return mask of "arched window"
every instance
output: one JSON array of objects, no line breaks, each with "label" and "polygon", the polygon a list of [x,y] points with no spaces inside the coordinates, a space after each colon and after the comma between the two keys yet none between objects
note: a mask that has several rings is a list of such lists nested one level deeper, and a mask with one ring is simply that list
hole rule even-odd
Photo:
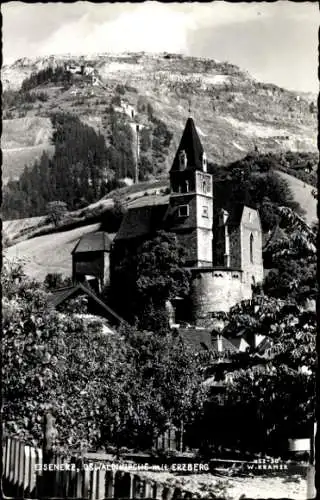
[{"label": "arched window", "polygon": [[179,159],[180,169],[183,170],[187,167],[187,156],[185,150],[181,150],[179,154]]},{"label": "arched window", "polygon": [[250,262],[253,263],[253,242],[254,238],[252,233],[251,232],[250,239]]},{"label": "arched window", "polygon": [[207,159],[206,154],[207,153],[203,152],[202,157],[202,163],[203,171],[206,172],[207,172]]}]

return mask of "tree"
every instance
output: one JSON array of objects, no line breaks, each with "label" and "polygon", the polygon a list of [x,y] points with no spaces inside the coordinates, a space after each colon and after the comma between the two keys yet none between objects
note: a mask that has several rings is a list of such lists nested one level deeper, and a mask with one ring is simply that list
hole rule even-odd
[{"label": "tree", "polygon": [[191,422],[196,411],[201,408],[203,393],[200,383],[201,376],[196,358],[171,335],[157,339],[150,335],[138,332],[133,328],[123,327],[117,335],[103,333],[102,323],[98,318],[89,323],[77,315],[58,312],[48,307],[48,297],[41,284],[26,277],[20,264],[4,264],[2,276],[3,300],[3,347],[2,386],[4,431],[38,444],[42,436],[42,420],[44,413],[50,410],[56,419],[58,435],[56,446],[77,448],[86,447],[95,448],[108,445],[140,447],[152,447],[153,430],[162,430],[169,415],[173,422],[179,422],[181,418]]},{"label": "tree", "polygon": [[124,426],[130,400],[128,388],[134,378],[134,367],[127,363],[127,348],[120,336],[101,334],[101,323],[96,320],[94,325],[87,325],[78,317],[49,310],[47,306],[47,296],[40,284],[30,280],[23,274],[21,265],[5,265],[2,280],[4,294],[3,303],[3,415],[5,431],[14,434],[39,441],[42,434],[42,419],[44,412],[50,409],[56,417],[59,437],[58,445],[69,446],[101,446],[101,434],[102,422],[119,422],[119,427]]},{"label": "tree", "polygon": [[202,383],[203,379],[202,372],[196,355],[191,348],[184,346],[179,337],[169,332],[164,336],[156,336],[151,333],[141,332],[131,328],[125,327],[123,333],[132,350],[132,361],[137,368],[136,377],[133,384],[134,398],[138,405],[139,411],[132,415],[132,419],[127,429],[124,442],[128,442],[128,435],[132,436],[132,445],[136,446],[143,442],[145,446],[150,447],[155,436],[163,431],[168,420],[179,428],[182,420],[186,426],[191,425],[201,413],[206,396],[206,391]]},{"label": "tree", "polygon": [[[132,306],[129,315],[131,322],[136,315],[138,324],[141,329],[150,329],[156,331],[159,327],[159,318],[162,326],[166,321],[165,302],[179,296],[184,297],[188,295],[190,274],[184,267],[185,262],[184,249],[177,243],[175,235],[162,231],[158,231],[153,238],[144,242],[137,248],[130,250],[127,255],[119,258],[118,249],[116,245],[112,252],[111,261],[114,261],[113,292],[116,298],[116,306],[124,314],[128,314],[128,307]],[[125,291],[121,284],[126,283]],[[126,308],[122,308],[125,302]]]},{"label": "tree", "polygon": [[47,204],[48,219],[51,222],[57,227],[63,218],[65,214],[67,211],[67,205],[65,202],[59,201],[52,201]]},{"label": "tree", "polygon": [[300,303],[305,301],[306,298],[315,298],[318,289],[316,275],[317,264],[316,249],[316,228],[310,228],[306,222],[301,217],[288,207],[278,207],[277,211],[279,218],[279,224],[285,227],[286,233],[286,238],[281,238],[270,243],[265,251],[264,258],[271,270],[266,277],[264,284],[264,291],[269,295],[281,298],[293,298]]},{"label": "tree", "polygon": [[45,290],[49,292],[56,289],[66,287],[71,285],[73,280],[69,277],[65,277],[65,279],[61,273],[48,273],[45,278],[44,283]]},{"label": "tree", "polygon": [[[232,362],[227,370],[225,393],[213,395],[201,424],[204,433],[203,440],[212,439],[215,444],[245,451],[283,453],[287,446],[287,438],[310,436],[315,416],[316,328],[316,312],[306,306],[310,299],[314,301],[317,295],[316,264],[316,231],[310,228],[302,218],[288,207],[276,207],[279,223],[286,230],[286,237],[272,242],[268,247],[269,263],[273,269],[268,273],[264,283],[264,295],[254,295],[252,301],[245,301],[235,306],[224,317],[225,325],[224,334],[230,337],[237,337],[241,331],[249,341],[253,341],[254,335],[263,335],[269,347],[264,349],[251,347],[247,352],[233,355]],[[228,429],[227,436],[222,432],[210,436],[208,425]]]},{"label": "tree", "polygon": [[[219,426],[223,421],[228,429],[228,435],[213,436],[214,442],[237,449],[265,452],[283,453],[283,446],[287,446],[287,439],[294,437],[306,437],[310,435],[314,419],[315,402],[316,344],[316,312],[305,308],[306,299],[314,299],[316,295],[315,262],[310,266],[310,259],[306,264],[303,247],[289,247],[288,256],[278,260],[279,270],[272,289],[269,275],[265,284],[265,292],[271,295],[255,295],[251,301],[245,301],[232,308],[225,316],[225,325],[224,334],[230,337],[237,337],[240,332],[253,341],[253,335],[262,335],[269,346],[262,351],[260,347],[251,347],[247,352],[235,354],[227,372],[226,381],[226,391],[222,397],[223,405],[221,406],[221,394],[212,397],[211,405],[207,411],[207,418],[211,425]],[[228,425],[234,422],[231,431]],[[296,223],[306,224],[297,219]],[[234,423],[235,412],[238,417]],[[292,251],[297,254],[295,259]]]},{"label": "tree", "polygon": [[105,194],[106,165],[108,164],[108,152],[104,137],[96,132],[90,127],[84,124],[75,116],[61,113],[57,113],[50,116],[54,132],[52,140],[55,150],[53,157],[49,159],[47,154],[42,155],[39,162],[35,162],[33,166],[25,170],[20,179],[12,182],[5,187],[3,199],[3,215],[10,218],[42,215],[46,214],[47,204],[58,200],[67,204],[70,209],[77,209],[80,198],[85,198],[87,204],[96,201]]},{"label": "tree", "polygon": [[262,155],[256,152],[249,154],[244,158],[222,168],[211,164],[209,168],[216,180],[214,184],[214,193],[218,204],[224,205],[227,210],[229,204],[234,205],[234,203],[244,203],[258,207],[263,231],[267,231],[273,228],[279,219],[279,215],[277,211],[277,207],[281,206],[290,208],[301,214],[303,213],[301,207],[294,199],[293,195],[287,182],[279,176],[275,170],[277,167],[277,158],[271,155]]}]

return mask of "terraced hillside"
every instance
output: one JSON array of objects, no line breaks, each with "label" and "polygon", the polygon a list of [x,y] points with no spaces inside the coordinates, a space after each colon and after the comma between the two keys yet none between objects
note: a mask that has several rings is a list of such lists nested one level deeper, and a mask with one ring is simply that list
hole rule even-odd
[{"label": "terraced hillside", "polygon": [[53,131],[50,118],[45,117],[31,116],[27,116],[23,118],[16,118],[8,120],[3,120],[2,124],[3,128],[1,142],[3,158],[2,177],[4,184],[10,178],[15,179],[19,177],[25,165],[30,166],[41,157],[43,151],[46,151],[49,155],[53,154],[54,150],[51,144],[51,139]]},{"label": "terraced hillside", "polygon": [[[47,144],[47,139],[37,143],[38,134],[42,134],[45,118],[55,111],[69,112],[77,115],[85,122],[104,134],[108,143],[110,135],[110,105],[125,122],[132,125],[138,121],[145,130],[146,135],[151,128],[152,119],[159,120],[165,124],[172,136],[167,150],[153,140],[144,147],[143,153],[150,162],[152,171],[167,171],[176,148],[187,116],[189,104],[210,161],[224,164],[237,159],[256,147],[263,151],[316,151],[317,118],[315,104],[311,108],[310,95],[299,95],[271,84],[260,83],[232,64],[175,55],[124,54],[120,56],[104,54],[95,57],[85,58],[54,57],[36,60],[24,59],[2,69],[2,79],[5,89],[19,88],[24,77],[42,68],[68,64],[84,64],[93,74],[89,76],[74,75],[69,87],[48,82],[36,87],[35,92],[45,92],[47,99],[5,109],[4,132],[5,143],[4,168],[5,177],[18,175],[25,164],[29,164]],[[34,133],[27,141],[16,118],[24,114],[30,125],[35,120],[31,128]],[[13,130],[15,145],[10,144]]]}]

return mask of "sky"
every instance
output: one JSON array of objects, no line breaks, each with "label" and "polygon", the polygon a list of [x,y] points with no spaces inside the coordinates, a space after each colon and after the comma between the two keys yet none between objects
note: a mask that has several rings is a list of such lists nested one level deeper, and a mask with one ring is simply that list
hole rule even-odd
[{"label": "sky", "polygon": [[317,2],[294,3],[289,0],[279,0],[273,3],[262,2],[232,3],[217,0],[209,3],[164,3],[153,1],[137,3],[93,3],[80,1],[71,4],[56,2],[30,4],[13,1],[2,4],[1,9],[3,20],[3,56],[5,65],[19,58],[64,54],[83,54],[133,51],[181,53],[190,56],[211,58],[235,64],[259,80],[275,84],[293,90],[318,92],[318,44],[319,10]]}]

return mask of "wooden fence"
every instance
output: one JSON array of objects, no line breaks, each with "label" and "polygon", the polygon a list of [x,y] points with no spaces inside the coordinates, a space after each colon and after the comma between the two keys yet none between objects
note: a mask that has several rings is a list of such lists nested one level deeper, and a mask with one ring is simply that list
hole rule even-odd
[{"label": "wooden fence", "polygon": [[[140,472],[129,472],[122,470],[110,470],[116,465],[110,461],[95,462],[70,456],[54,455],[50,467],[57,470],[43,471],[43,454],[41,449],[30,446],[15,438],[7,437],[4,442],[3,451],[2,495],[3,499],[41,499],[45,498],[62,499],[101,500],[111,498],[174,500],[188,498],[192,498],[191,493],[177,488],[171,488],[145,477]],[[70,466],[70,470],[61,470],[63,466],[64,469]]]}]

